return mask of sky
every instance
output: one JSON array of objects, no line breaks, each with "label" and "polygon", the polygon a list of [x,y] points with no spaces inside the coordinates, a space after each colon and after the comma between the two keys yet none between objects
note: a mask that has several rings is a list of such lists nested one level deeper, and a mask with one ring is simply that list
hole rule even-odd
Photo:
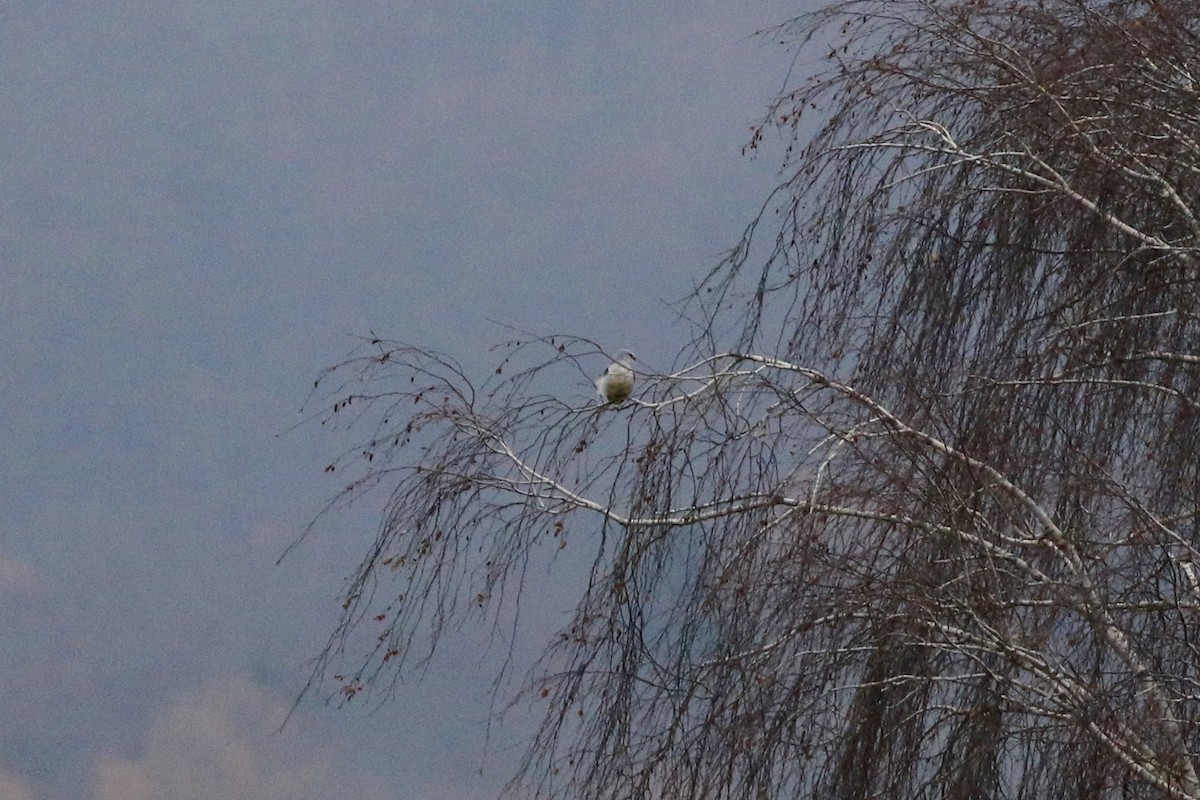
[{"label": "sky", "polygon": [[[752,34],[805,9],[793,1],[650,4],[322,2],[112,0],[0,4],[0,344],[0,719],[0,798],[10,800],[203,800],[487,798],[511,776],[520,748],[521,721],[489,729],[491,657],[469,629],[388,704],[338,709],[310,696],[278,731],[336,619],[339,590],[373,537],[378,508],[360,508],[321,527],[278,566],[275,561],[338,487],[321,469],[347,442],[311,426],[294,427],[313,379],[370,332],[447,351],[484,378],[508,324],[545,334],[570,332],[665,364],[687,335],[668,308],[732,246],[778,178],[779,158],[742,156],[751,128],[788,76],[793,53]],[[544,608],[548,631],[564,609]]]}]

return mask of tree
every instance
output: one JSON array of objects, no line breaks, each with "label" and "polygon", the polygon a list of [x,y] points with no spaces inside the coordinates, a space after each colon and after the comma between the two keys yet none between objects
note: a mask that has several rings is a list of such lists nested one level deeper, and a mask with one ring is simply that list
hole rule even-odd
[{"label": "tree", "polygon": [[337,679],[346,696],[404,675],[462,618],[509,619],[529,561],[566,537],[589,555],[574,620],[548,649],[525,694],[546,709],[521,776],[543,794],[593,797],[1200,798],[1200,300],[1200,72],[1200,10],[1181,0],[849,0],[792,20],[769,34],[811,49],[833,43],[821,74],[777,97],[750,148],[783,134],[787,176],[727,259],[707,275],[682,313],[699,322],[673,368],[658,373],[639,365],[634,399],[622,406],[564,403],[558,388],[609,357],[595,343],[565,336],[514,341],[497,373],[477,386],[450,357],[377,338],[322,379],[321,407],[365,436],[336,467],[360,469],[343,498],[376,486],[388,494],[382,526],[347,593],[344,616],[313,678],[370,645]]}]

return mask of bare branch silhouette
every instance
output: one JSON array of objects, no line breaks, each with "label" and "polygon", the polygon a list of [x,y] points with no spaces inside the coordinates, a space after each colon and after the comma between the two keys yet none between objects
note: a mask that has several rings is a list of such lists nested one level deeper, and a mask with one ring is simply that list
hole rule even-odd
[{"label": "bare branch silhouette", "polygon": [[313,676],[333,674],[343,695],[393,684],[466,618],[511,621],[530,566],[569,544],[581,582],[573,620],[550,645],[521,697],[545,710],[516,787],[541,795],[590,797],[1199,798],[1200,739],[1200,260],[1200,9],[1179,0],[850,0],[788,22],[771,34],[829,49],[825,71],[779,97],[749,146],[789,142],[784,181],[726,260],[707,274],[681,312],[698,327],[670,370],[636,362],[632,398],[608,405],[590,393],[592,380],[616,355],[587,340],[558,336],[510,342],[490,379],[476,382],[452,358],[378,338],[323,377],[313,401],[326,424],[343,423],[364,441],[327,469],[351,473],[343,498],[374,488],[387,494],[378,536],[348,588],[344,615]]}]

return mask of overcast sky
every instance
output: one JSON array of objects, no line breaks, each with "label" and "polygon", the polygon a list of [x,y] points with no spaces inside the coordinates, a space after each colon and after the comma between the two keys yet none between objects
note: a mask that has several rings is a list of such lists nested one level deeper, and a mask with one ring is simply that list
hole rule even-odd
[{"label": "overcast sky", "polygon": [[507,337],[489,318],[546,333],[573,333],[665,361],[683,344],[664,302],[678,298],[733,244],[776,179],[777,157],[742,158],[750,127],[788,74],[790,53],[751,34],[804,9],[802,2],[524,3],[114,0],[104,3],[62,2],[0,5],[0,395],[0,798],[7,800],[273,800],[491,797],[512,773],[518,730],[485,730],[491,666],[468,635],[426,677],[379,710],[340,710],[307,701],[281,735],[275,732],[334,623],[338,590],[375,532],[370,508],[323,528],[277,568],[274,561],[335,488],[321,470],[340,443],[309,427],[288,433],[317,371],[341,358],[367,330],[448,351],[484,375],[489,345]]}]

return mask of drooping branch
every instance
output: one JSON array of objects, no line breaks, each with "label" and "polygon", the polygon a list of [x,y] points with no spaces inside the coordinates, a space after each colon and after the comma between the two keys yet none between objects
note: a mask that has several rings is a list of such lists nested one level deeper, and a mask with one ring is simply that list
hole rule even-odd
[{"label": "drooping branch", "polygon": [[[559,336],[511,344],[494,376],[476,384],[451,358],[378,340],[336,372],[350,376],[321,400],[327,416],[367,435],[330,469],[353,476],[343,497],[384,490],[385,518],[347,593],[345,615],[317,670],[355,661],[339,680],[347,697],[417,666],[442,634],[472,617],[511,622],[531,564],[578,576],[577,606],[530,677],[525,697],[546,712],[522,774],[523,786],[553,796],[722,798],[733,797],[1200,797],[1200,641],[1196,632],[1200,551],[1200,246],[1194,197],[1200,197],[1200,11],[1182,2],[850,0],[784,26],[784,36],[833,35],[828,71],[781,97],[751,147],[763,147],[772,126],[792,140],[787,176],[728,260],[710,273],[684,312],[699,327],[671,370],[637,365],[635,396],[620,405],[600,405],[589,389],[610,356],[590,341]],[[801,121],[822,112],[820,129]]]},{"label": "drooping branch", "polygon": [[[1132,604],[1100,590],[1127,550],[1095,530],[1069,530],[1053,510],[998,468],[909,423],[873,396],[812,368],[770,356],[732,352],[713,355],[700,391],[685,386],[690,371],[641,375],[639,395],[623,410],[542,400],[538,409],[555,409],[556,446],[547,448],[544,429],[509,428],[506,391],[412,382],[401,398],[379,396],[389,429],[371,427],[373,434],[430,434],[418,465],[395,485],[384,526],[351,591],[345,624],[330,645],[340,651],[366,617],[367,588],[399,572],[408,591],[388,598],[371,658],[345,685],[356,687],[389,664],[402,663],[432,604],[441,617],[474,603],[481,614],[527,554],[570,528],[611,527],[617,542],[609,552],[593,544],[597,569],[577,615],[577,633],[563,632],[568,646],[537,685],[558,686],[553,702],[579,697],[592,680],[660,687],[667,704],[676,690],[693,693],[753,664],[803,650],[807,662],[823,651],[812,635],[845,637],[843,626],[901,625],[903,646],[973,663],[991,655],[1012,666],[985,670],[1001,697],[1042,697],[1041,703],[1023,702],[1023,714],[1064,724],[1075,715],[1097,744],[1183,797],[1192,790],[1190,773],[1171,773],[1189,746],[1171,711],[1178,701],[1126,633],[1133,619],[1182,605]],[[685,578],[683,602],[672,611],[710,617],[710,624],[743,626],[737,592],[778,584],[770,572],[809,569],[835,589],[783,629],[750,630],[747,642],[697,639],[686,658],[642,643],[628,653],[620,627],[597,633],[596,620],[619,620],[630,613],[632,575],[655,547],[681,555],[698,536],[710,554],[728,554]],[[1106,668],[1138,682],[1146,734],[1122,720],[1089,717],[1103,690],[1076,677],[1076,667],[995,618],[995,614],[1044,617],[1035,636],[1077,635],[1081,625],[1113,659]],[[730,473],[715,481],[700,480],[758,453],[753,440],[769,434],[777,446],[804,432],[809,445],[789,451],[795,460],[785,472],[757,467],[751,492]],[[839,650],[840,669],[822,663],[831,696],[897,686],[898,676],[864,682],[853,671],[862,659],[883,653],[883,643]],[[955,581],[977,582],[969,573],[917,577],[910,571],[930,553],[943,551],[963,565],[982,564],[1009,588],[999,595],[978,587],[961,596]],[[572,480],[573,464],[586,452],[603,467],[623,460],[643,465],[630,473],[614,467],[605,482]],[[664,675],[624,674],[602,654],[611,647],[668,673]],[[406,348],[387,348],[365,366],[403,369]],[[545,741],[557,745],[569,718],[551,715]],[[937,502],[929,493],[952,472],[953,495]],[[918,614],[900,622],[890,602],[917,603]],[[934,673],[902,679],[935,690],[945,679]],[[625,436],[607,440],[604,424],[624,418]],[[562,450],[589,430],[587,445],[561,461]],[[422,361],[422,376],[459,374]],[[768,575],[749,576],[749,564],[767,565]],[[395,413],[410,401],[417,410],[406,417]],[[484,542],[484,556],[470,551],[471,542]],[[907,472],[909,483],[896,490],[899,474]],[[1169,528],[1156,536],[1169,549]],[[843,553],[828,548],[844,536]],[[660,487],[648,497],[646,483]]]}]

